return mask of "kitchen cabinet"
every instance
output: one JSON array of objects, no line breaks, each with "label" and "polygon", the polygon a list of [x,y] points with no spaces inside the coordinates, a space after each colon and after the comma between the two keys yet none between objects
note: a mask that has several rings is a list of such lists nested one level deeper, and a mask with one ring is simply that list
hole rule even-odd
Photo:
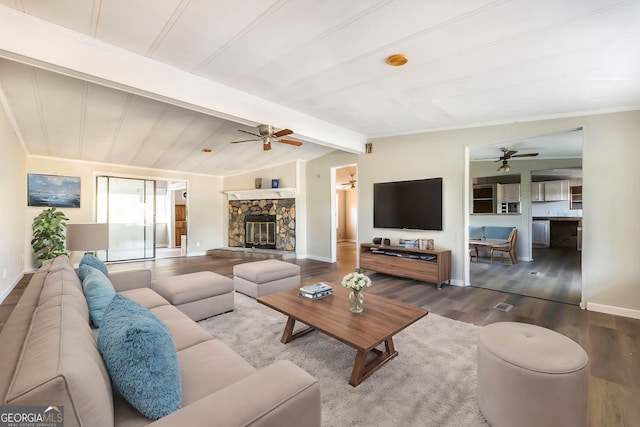
[{"label": "kitchen cabinet", "polygon": [[544,183],[544,189],[545,201],[569,201],[569,180],[561,180],[559,181],[548,181]]},{"label": "kitchen cabinet", "polygon": [[582,186],[571,186],[570,189],[570,209],[582,209]]},{"label": "kitchen cabinet", "polygon": [[557,181],[553,181],[535,182],[531,184],[531,202],[552,201],[569,201],[569,180],[559,180]]},{"label": "kitchen cabinet", "polygon": [[544,201],[544,183],[542,182],[533,182],[531,185],[531,201],[534,202]]},{"label": "kitchen cabinet", "polygon": [[474,185],[473,190],[473,213],[496,213],[496,184],[484,184],[482,185]]},{"label": "kitchen cabinet", "polygon": [[497,189],[497,197],[499,202],[520,202],[520,184],[516,183],[511,184],[498,184]]}]

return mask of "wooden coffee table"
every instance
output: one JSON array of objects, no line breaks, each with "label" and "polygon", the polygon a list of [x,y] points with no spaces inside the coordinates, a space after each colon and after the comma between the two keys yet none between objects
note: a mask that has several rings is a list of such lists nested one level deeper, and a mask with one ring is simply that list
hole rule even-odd
[{"label": "wooden coffee table", "polygon": [[[398,301],[378,296],[365,290],[364,312],[355,314],[349,311],[349,290],[339,285],[327,283],[333,287],[333,295],[314,300],[299,296],[297,288],[259,297],[258,302],[289,316],[280,342],[285,344],[315,329],[356,349],[357,352],[349,384],[355,387],[383,365],[398,355],[393,342],[393,336],[405,328],[428,314],[426,310]],[[296,320],[310,327],[295,333],[293,333]],[[377,355],[371,361],[366,361],[369,351]],[[385,348],[384,352],[375,347],[384,342]]]}]

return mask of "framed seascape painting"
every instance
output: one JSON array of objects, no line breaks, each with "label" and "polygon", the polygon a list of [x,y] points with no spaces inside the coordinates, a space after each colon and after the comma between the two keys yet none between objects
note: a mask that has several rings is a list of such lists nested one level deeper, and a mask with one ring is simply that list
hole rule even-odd
[{"label": "framed seascape painting", "polygon": [[28,206],[47,207],[55,207],[80,208],[80,177],[75,177],[52,175],[28,173]]}]

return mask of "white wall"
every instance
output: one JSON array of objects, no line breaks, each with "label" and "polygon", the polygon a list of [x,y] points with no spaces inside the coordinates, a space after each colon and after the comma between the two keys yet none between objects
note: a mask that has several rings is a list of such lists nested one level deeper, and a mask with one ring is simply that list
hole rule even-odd
[{"label": "white wall", "polygon": [[[133,177],[152,179],[182,180],[187,182],[188,191],[187,208],[189,213],[188,232],[190,238],[188,244],[188,254],[192,256],[205,254],[208,249],[222,246],[222,233],[223,209],[226,214],[226,208],[222,191],[222,179],[207,176],[110,165],[30,156],[26,160],[26,172],[78,176],[81,180],[81,208],[65,208],[61,209],[69,219],[69,222],[93,222],[95,217],[95,174],[103,174],[112,176]],[[24,220],[23,231],[23,249],[26,255],[24,266],[25,270],[34,270],[38,265],[30,245],[31,233],[31,226],[33,219],[43,208],[25,207],[23,215]],[[80,254],[73,254],[71,262],[77,262]],[[26,181],[26,176],[19,178]]]},{"label": "white wall", "polygon": [[[394,238],[433,238],[437,248],[452,249],[452,279],[459,284],[468,283],[469,271],[466,237],[468,232],[470,175],[466,159],[468,148],[481,145],[496,145],[530,137],[583,128],[584,141],[583,150],[583,301],[589,309],[640,318],[640,287],[637,282],[640,275],[640,247],[632,239],[640,235],[640,192],[637,188],[640,177],[637,161],[640,157],[640,111],[530,122],[373,139],[373,153],[359,156],[358,163],[359,197],[359,213],[358,241],[367,242],[377,235]],[[444,177],[444,230],[440,232],[417,232],[377,230],[372,227],[372,184],[376,182],[435,177]],[[326,224],[319,222],[314,234],[328,235]],[[523,180],[523,193],[530,192],[529,183]]]},{"label": "white wall", "polygon": [[306,228],[307,250],[309,258],[330,262],[332,258],[331,235],[331,209],[334,202],[334,194],[335,182],[332,182],[331,169],[335,167],[355,164],[358,160],[358,155],[338,151],[334,151],[324,156],[307,162],[306,167],[306,175],[307,219],[308,224]]},{"label": "white wall", "polygon": [[[14,132],[8,120],[5,110],[0,103],[0,185],[2,198],[4,204],[0,218],[0,302],[5,298],[22,277],[23,273],[24,242],[25,236],[23,231],[27,225],[24,214],[24,210],[27,203],[27,180],[25,160],[26,153]],[[28,223],[30,237],[31,235],[31,221]]]},{"label": "white wall", "polygon": [[272,188],[272,179],[279,179],[279,187],[283,188],[287,187],[294,188],[298,185],[296,173],[296,161],[294,161],[272,167],[253,171],[224,178],[224,190],[246,190],[255,188],[255,178],[262,178],[262,188]]}]

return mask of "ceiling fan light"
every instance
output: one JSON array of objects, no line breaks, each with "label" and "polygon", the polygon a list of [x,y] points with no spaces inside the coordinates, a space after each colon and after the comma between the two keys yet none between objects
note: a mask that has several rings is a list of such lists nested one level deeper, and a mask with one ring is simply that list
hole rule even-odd
[{"label": "ceiling fan light", "polygon": [[510,172],[511,171],[511,167],[508,165],[506,161],[497,169],[497,172],[502,173],[506,172]]}]

